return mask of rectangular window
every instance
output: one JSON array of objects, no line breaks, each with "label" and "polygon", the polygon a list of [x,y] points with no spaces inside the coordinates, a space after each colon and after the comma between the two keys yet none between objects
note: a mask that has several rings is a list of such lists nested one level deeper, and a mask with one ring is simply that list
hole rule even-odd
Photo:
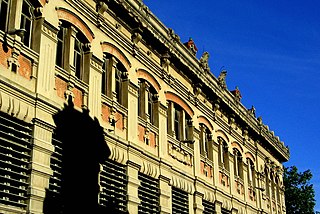
[{"label": "rectangular window", "polygon": [[127,213],[127,183],[128,183],[125,166],[115,161],[108,159],[102,166],[104,167],[100,173],[100,184],[103,189],[99,196],[99,203],[103,206],[114,209],[115,213],[123,214]]},{"label": "rectangular window", "polygon": [[20,29],[25,29],[26,31],[25,33],[22,41],[25,46],[30,47],[31,47],[31,42],[32,28],[32,24],[33,14],[32,12],[33,8],[31,4],[25,0],[23,1],[21,17]]},{"label": "rectangular window", "polygon": [[17,208],[24,209],[27,207],[27,202],[30,171],[29,167],[31,160],[31,146],[32,130],[30,125],[6,114],[0,112],[0,183],[0,204],[9,205]]},{"label": "rectangular window", "polygon": [[177,106],[175,106],[174,122],[174,128],[176,139],[180,140],[181,138],[181,129],[180,131],[181,121],[182,113],[178,108],[177,110]]},{"label": "rectangular window", "polygon": [[62,68],[64,68],[64,64],[65,48],[65,43],[66,31],[67,29],[61,26],[60,25],[60,29],[57,35],[57,44],[56,61],[56,65]]},{"label": "rectangular window", "polygon": [[52,135],[52,140],[51,142],[54,147],[54,151],[52,155],[51,156],[50,163],[50,167],[53,171],[53,175],[50,177],[49,182],[49,187],[46,193],[46,198],[44,206],[44,213],[53,214],[62,212],[63,201],[61,196],[62,182],[62,162],[63,148],[63,144],[56,133],[57,132],[53,132]]},{"label": "rectangular window", "polygon": [[102,68],[102,83],[101,88],[102,86],[101,90],[102,94],[107,95],[107,76],[108,76],[107,74],[108,70],[107,72],[108,67],[109,59],[106,59],[105,57],[104,62]]},{"label": "rectangular window", "polygon": [[214,203],[204,200],[202,200],[202,204],[204,208],[203,214],[211,214],[215,213],[215,207]]},{"label": "rectangular window", "polygon": [[159,187],[159,182],[158,180],[146,175],[139,173],[138,177],[140,181],[140,185],[138,189],[138,196],[141,202],[140,203],[138,209],[138,213],[145,214],[156,214],[160,212],[159,199],[160,192]]},{"label": "rectangular window", "polygon": [[172,187],[172,214],[188,214],[189,212],[189,206],[188,193],[182,190],[175,187]]},{"label": "rectangular window", "polygon": [[78,38],[75,38],[74,53],[74,58],[75,76],[79,79],[83,78],[82,77],[82,73],[83,57],[83,45]]},{"label": "rectangular window", "polygon": [[116,97],[117,101],[121,104],[121,72],[117,67],[116,71],[115,80],[115,87]]},{"label": "rectangular window", "polygon": [[1,19],[0,24],[0,30],[5,31],[6,31],[7,27],[7,25],[9,14],[9,0],[0,0],[0,21]]}]

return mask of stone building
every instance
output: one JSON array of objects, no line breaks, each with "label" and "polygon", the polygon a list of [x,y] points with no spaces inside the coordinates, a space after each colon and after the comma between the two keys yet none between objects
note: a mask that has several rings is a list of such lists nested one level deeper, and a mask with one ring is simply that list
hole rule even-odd
[{"label": "stone building", "polygon": [[[63,143],[56,133],[56,126],[53,116],[71,103],[77,112],[89,112],[90,118],[95,118],[103,128],[103,138],[110,150],[109,159],[100,164],[98,202],[101,207],[112,202],[117,213],[197,213],[237,213],[241,214],[258,213],[285,213],[284,190],[282,177],[283,169],[282,163],[289,160],[289,150],[262,121],[261,117],[256,118],[254,107],[247,109],[241,102],[240,90],[229,91],[226,84],[227,71],[222,71],[218,78],[210,72],[208,61],[209,53],[203,53],[201,59],[195,58],[197,49],[193,41],[181,41],[178,35],[161,23],[141,0],[0,0],[0,203],[0,213],[58,213],[64,202],[60,200]],[[71,124],[67,128],[73,129],[78,126]],[[52,202],[51,207],[46,205],[48,200]],[[86,163],[85,158],[78,163]],[[78,145],[74,142],[75,151]]]}]

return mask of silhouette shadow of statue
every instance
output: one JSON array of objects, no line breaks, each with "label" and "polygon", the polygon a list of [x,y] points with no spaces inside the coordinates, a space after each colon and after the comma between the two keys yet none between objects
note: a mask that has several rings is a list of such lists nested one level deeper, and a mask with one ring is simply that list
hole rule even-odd
[{"label": "silhouette shadow of statue", "polygon": [[[68,105],[65,104],[64,109],[53,116],[54,121],[56,125],[56,134],[63,144],[61,175],[61,202],[62,211],[57,213],[69,214],[78,213],[100,213],[101,209],[98,204],[98,200],[99,186],[98,179],[100,168],[100,164],[106,161],[110,154],[110,150],[104,139],[103,127],[102,129],[97,118],[92,119],[89,115],[89,111],[84,109],[82,113],[74,108],[74,104],[69,97]],[[51,205],[52,209],[54,209],[55,204]],[[47,213],[54,213],[52,210]]]}]

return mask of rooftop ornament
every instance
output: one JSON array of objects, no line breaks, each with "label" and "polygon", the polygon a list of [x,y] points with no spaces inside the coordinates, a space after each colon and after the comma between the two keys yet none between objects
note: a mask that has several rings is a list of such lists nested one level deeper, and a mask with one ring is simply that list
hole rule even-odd
[{"label": "rooftop ornament", "polygon": [[226,78],[227,72],[226,70],[222,70],[219,75],[218,78],[218,84],[222,89],[226,89],[227,87],[226,82]]},{"label": "rooftop ornament", "polygon": [[208,63],[209,56],[210,56],[208,52],[204,52],[201,57],[200,60],[200,67],[205,71],[211,72],[210,71],[210,69]]},{"label": "rooftop ornament", "polygon": [[240,102],[240,101],[242,97],[241,93],[237,85],[235,89],[236,90],[231,91],[231,92],[234,96],[235,97],[235,101]]},{"label": "rooftop ornament", "polygon": [[189,42],[184,43],[184,44],[191,53],[195,56],[198,50],[192,38],[190,37],[188,41]]}]

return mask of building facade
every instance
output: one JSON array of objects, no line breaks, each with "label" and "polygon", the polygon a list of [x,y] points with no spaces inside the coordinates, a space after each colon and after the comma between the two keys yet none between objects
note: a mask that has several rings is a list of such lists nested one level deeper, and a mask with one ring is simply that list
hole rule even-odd
[{"label": "building facade", "polygon": [[[97,118],[104,131],[104,139],[110,149],[109,160],[100,165],[98,203],[102,206],[112,201],[118,213],[191,213],[234,213],[244,214],[259,213],[286,213],[282,175],[284,162],[289,160],[289,150],[262,121],[261,117],[256,117],[254,107],[247,109],[241,102],[240,90],[229,91],[226,85],[227,72],[223,70],[217,78],[211,73],[208,63],[209,53],[205,52],[200,59],[196,58],[197,49],[193,41],[181,42],[179,36],[162,24],[141,0],[0,0],[0,179],[0,213],[57,213],[64,202],[59,201],[63,144],[55,133],[56,125],[53,118],[70,100],[78,112],[88,112],[92,118]],[[55,206],[50,208],[46,204],[49,197]]]}]

